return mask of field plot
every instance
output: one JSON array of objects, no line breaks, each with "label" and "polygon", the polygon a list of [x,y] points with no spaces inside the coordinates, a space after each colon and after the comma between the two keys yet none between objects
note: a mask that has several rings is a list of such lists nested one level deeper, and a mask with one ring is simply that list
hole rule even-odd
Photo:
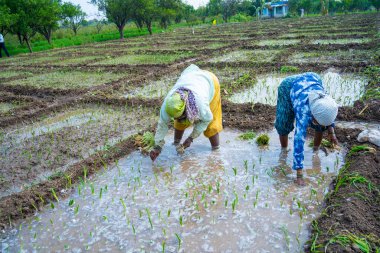
[{"label": "field plot", "polygon": [[[253,252],[349,252],[378,252],[380,248],[380,225],[378,219],[380,211],[379,179],[378,175],[379,147],[368,141],[358,142],[359,134],[380,129],[380,60],[379,34],[380,14],[373,13],[323,17],[294,18],[190,27],[153,35],[66,48],[0,59],[0,201],[0,252],[83,252],[87,250],[91,252]],[[162,101],[181,73],[191,63],[217,75],[221,86],[224,130],[221,134],[221,149],[211,152],[208,140],[202,136],[182,155],[178,156],[172,143],[173,133],[171,129],[161,156],[153,164],[140,145],[137,135],[152,136]],[[321,76],[324,86],[340,105],[335,129],[342,149],[333,150],[325,139],[320,150],[313,152],[310,132],[305,142],[305,170],[306,188],[294,185],[295,173],[291,168],[293,157],[292,142],[289,150],[281,150],[274,124],[278,86],[287,76],[305,72],[316,72]],[[259,133],[269,135],[269,145],[260,148],[255,142]]]},{"label": "field plot", "polygon": [[133,108],[119,108],[110,106],[88,105],[85,105],[67,109],[62,112],[58,112],[38,122],[21,128],[15,128],[6,129],[1,135],[1,157],[2,165],[10,169],[1,173],[2,182],[1,187],[1,197],[20,191],[24,188],[58,174],[64,175],[65,171],[70,165],[87,157],[100,149],[106,149],[121,140],[153,123],[155,118],[154,114],[150,113],[145,109]]},{"label": "field plot", "polygon": [[[321,73],[322,80],[325,88],[328,93],[333,95],[332,96],[340,106],[352,106],[355,101],[356,101],[364,94],[365,86],[368,82],[365,78],[351,74],[340,74],[332,72]],[[287,75],[275,73],[263,76],[258,76],[256,82],[251,84],[252,87],[248,89],[232,95],[230,100],[235,103],[261,103],[265,104],[276,105],[277,99],[277,89],[282,81],[286,78]]]},{"label": "field plot", "polygon": [[99,85],[119,79],[124,76],[122,74],[106,73],[101,73],[75,72],[71,71],[69,72],[54,72],[40,75],[36,75],[25,79],[12,81],[6,83],[9,85],[17,85],[37,88],[68,89],[85,88]]},{"label": "field plot", "polygon": [[[108,250],[133,252],[141,250],[148,251],[159,251],[165,248],[170,252],[185,251],[201,252],[206,251],[225,252],[248,251],[253,244],[268,251],[299,251],[308,238],[307,223],[318,215],[318,206],[322,200],[325,189],[342,164],[342,153],[332,153],[328,155],[313,153],[312,148],[307,148],[306,155],[309,162],[306,166],[314,169],[307,170],[310,187],[299,190],[294,186],[290,168],[286,165],[289,158],[287,152],[281,152],[277,139],[266,149],[261,149],[245,141],[238,140],[239,132],[226,130],[223,136],[225,147],[219,152],[211,152],[207,147],[208,140],[202,139],[182,158],[174,154],[174,147],[168,149],[162,155],[153,168],[149,159],[134,151],[128,158],[119,160],[117,165],[88,182],[83,182],[75,194],[69,199],[56,204],[55,208],[42,213],[30,221],[29,228],[23,228],[17,237],[11,237],[5,241],[11,251],[21,245],[26,250],[59,250],[66,245],[68,250],[86,249],[92,251]],[[34,236],[29,242],[18,239]],[[276,133],[272,130],[269,136],[275,140]],[[225,241],[226,236],[237,244]],[[70,238],[77,238],[76,242],[72,242]],[[168,136],[167,143],[173,138]],[[241,160],[245,156],[249,160]]]}]

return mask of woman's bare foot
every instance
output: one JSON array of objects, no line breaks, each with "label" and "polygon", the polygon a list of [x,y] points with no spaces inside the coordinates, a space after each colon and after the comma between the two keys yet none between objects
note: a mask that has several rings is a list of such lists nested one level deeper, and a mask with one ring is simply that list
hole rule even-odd
[{"label": "woman's bare foot", "polygon": [[306,184],[303,178],[296,178],[298,179],[294,180],[295,184],[297,184],[299,186],[306,186]]},{"label": "woman's bare foot", "polygon": [[301,169],[297,169],[297,177],[295,181],[295,183],[299,186],[305,186],[306,184],[303,178],[303,170]]}]

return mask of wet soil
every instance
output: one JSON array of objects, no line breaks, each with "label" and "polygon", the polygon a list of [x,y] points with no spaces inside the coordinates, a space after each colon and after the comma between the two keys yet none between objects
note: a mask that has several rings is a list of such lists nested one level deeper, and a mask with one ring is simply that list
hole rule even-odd
[{"label": "wet soil", "polygon": [[[358,247],[351,242],[345,247],[338,243],[328,242],[338,235],[347,235],[352,234],[366,239],[372,248],[371,252],[375,252],[375,248],[380,248],[380,224],[379,220],[380,214],[380,192],[379,188],[380,182],[380,151],[376,149],[375,153],[362,151],[354,154],[346,158],[346,169],[340,173],[338,177],[332,185],[333,189],[336,185],[337,181],[347,175],[358,173],[360,175],[365,177],[373,186],[370,191],[367,184],[345,184],[336,191],[333,191],[326,199],[326,206],[321,217],[316,220],[313,227],[313,231],[312,240],[317,239],[309,243],[307,250],[316,251],[320,250],[330,252],[359,252]],[[312,243],[317,246],[312,249]]]},{"label": "wet soil", "polygon": [[[104,168],[103,164],[109,164],[135,150],[133,137],[131,137],[115,145],[110,150],[97,152],[97,153],[69,167],[65,172],[66,176],[61,174],[55,176],[46,181],[36,184],[25,190],[0,199],[0,228],[3,229],[12,225],[15,220],[22,219],[34,214],[37,210],[41,209],[49,202],[55,200],[51,190],[55,188],[57,196],[62,197],[66,196],[70,191],[71,187],[79,182],[84,179],[84,168],[87,168],[87,176],[90,176],[99,170]],[[71,181],[70,185],[67,178],[68,176]]]}]

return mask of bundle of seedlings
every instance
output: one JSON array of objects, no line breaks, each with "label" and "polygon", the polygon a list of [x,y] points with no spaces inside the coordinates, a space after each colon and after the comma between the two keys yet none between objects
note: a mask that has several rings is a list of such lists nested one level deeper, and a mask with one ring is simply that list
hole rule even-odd
[{"label": "bundle of seedlings", "polygon": [[148,155],[155,145],[155,141],[153,132],[147,131],[142,134],[138,134],[135,138],[135,146],[139,147],[140,150],[143,154]]}]

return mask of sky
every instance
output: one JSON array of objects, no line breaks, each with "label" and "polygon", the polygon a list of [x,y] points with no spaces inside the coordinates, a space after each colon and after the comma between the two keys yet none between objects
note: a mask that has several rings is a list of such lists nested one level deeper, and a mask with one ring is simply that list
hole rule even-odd
[{"label": "sky", "polygon": [[[79,4],[81,7],[83,11],[87,13],[87,15],[86,19],[89,20],[94,19],[98,17],[99,19],[99,15],[102,16],[99,12],[96,6],[89,3],[88,4],[89,0],[66,0],[63,2],[70,2],[77,5]],[[198,8],[200,6],[204,6],[209,1],[207,0],[185,0],[187,3],[192,5],[196,8]]]}]

